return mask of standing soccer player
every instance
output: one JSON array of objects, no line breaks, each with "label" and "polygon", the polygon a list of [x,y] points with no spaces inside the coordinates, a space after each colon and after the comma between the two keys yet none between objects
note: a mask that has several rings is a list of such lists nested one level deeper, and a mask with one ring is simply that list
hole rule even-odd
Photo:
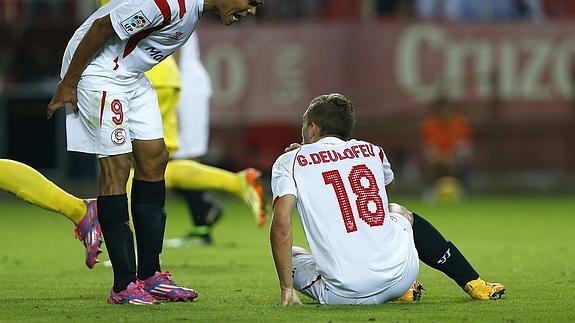
[{"label": "standing soccer player", "polygon": [[[114,272],[114,284],[107,302],[119,304],[152,304],[158,299],[192,301],[197,295],[195,291],[177,285],[160,269],[159,256],[161,252],[166,218],[164,173],[169,154],[163,139],[162,123],[155,92],[144,73],[184,44],[197,26],[204,12],[215,12],[227,26],[254,13],[257,7],[263,4],[263,0],[115,0],[98,10],[83,23],[70,40],[64,54],[60,82],[47,109],[48,119],[57,110],[68,103],[72,106],[67,109],[67,134],[68,150],[97,154],[101,170],[98,201],[99,220]],[[137,272],[132,233],[128,224],[128,207],[126,189],[132,158],[135,164],[135,174],[132,187],[132,213],[138,251]]]},{"label": "standing soccer player", "polygon": [[[302,129],[303,145],[293,144],[286,150],[291,150],[277,159],[272,169],[272,188],[274,199],[274,210],[271,228],[271,245],[280,284],[282,305],[292,305],[301,303],[294,289],[299,291],[323,304],[379,304],[401,297],[405,300],[415,300],[418,285],[414,284],[419,268],[419,258],[426,264],[445,273],[475,299],[496,299],[506,291],[502,284],[484,282],[454,244],[448,241],[425,219],[397,204],[388,204],[387,190],[393,185],[394,176],[384,151],[371,143],[349,138],[355,123],[355,116],[351,102],[341,94],[321,95],[312,101],[304,115]],[[296,204],[312,253],[292,245],[291,214]]]}]

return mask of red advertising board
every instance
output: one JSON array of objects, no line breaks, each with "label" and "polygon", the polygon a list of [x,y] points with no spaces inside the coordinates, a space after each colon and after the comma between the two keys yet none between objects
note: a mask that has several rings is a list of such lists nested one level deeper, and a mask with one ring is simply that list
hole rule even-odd
[{"label": "red advertising board", "polygon": [[575,73],[572,64],[575,47],[575,25],[567,24],[500,24],[496,25],[426,24],[395,23],[312,24],[260,25],[256,24],[230,28],[211,25],[202,26],[199,32],[202,49],[202,58],[212,77],[214,88],[212,122],[216,125],[261,123],[265,121],[298,122],[309,100],[318,94],[340,92],[350,97],[354,103],[360,120],[373,120],[401,114],[423,114],[426,103],[442,93],[458,104],[474,121],[488,118],[484,103],[497,97],[502,118],[516,122],[535,120],[563,121],[570,113],[570,99],[573,95]]}]

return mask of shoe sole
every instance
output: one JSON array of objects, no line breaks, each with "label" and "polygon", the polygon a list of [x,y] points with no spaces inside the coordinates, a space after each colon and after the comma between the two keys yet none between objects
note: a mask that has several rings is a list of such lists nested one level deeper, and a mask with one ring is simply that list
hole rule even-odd
[{"label": "shoe sole", "polygon": [[191,302],[198,297],[198,296],[197,292],[194,292],[193,296],[189,298],[183,297],[176,297],[174,298],[167,296],[151,293],[150,294],[156,301],[165,302],[187,302],[187,301]]},{"label": "shoe sole", "polygon": [[135,305],[139,306],[144,305],[153,305],[157,303],[158,302],[152,302],[136,301],[132,300],[122,303],[110,302],[108,299],[107,304],[114,305]]},{"label": "shoe sole", "polygon": [[[86,258],[86,264],[89,269],[93,269],[97,263],[99,263],[98,257],[102,252],[101,246],[103,241],[101,239],[98,244],[92,245],[87,253]],[[93,264],[90,260],[90,255],[94,255],[94,259]]]}]

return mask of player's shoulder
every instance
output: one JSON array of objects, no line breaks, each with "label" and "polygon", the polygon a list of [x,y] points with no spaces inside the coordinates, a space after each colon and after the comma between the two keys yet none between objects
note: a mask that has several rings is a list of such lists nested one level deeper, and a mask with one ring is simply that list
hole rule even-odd
[{"label": "player's shoulder", "polygon": [[284,153],[277,158],[273,166],[273,169],[277,169],[281,168],[290,167],[292,166],[297,155],[301,149],[302,148],[300,148]]},{"label": "player's shoulder", "polygon": [[348,143],[350,146],[357,145],[366,145],[372,147],[377,151],[382,150],[383,152],[383,148],[379,145],[369,141],[358,139],[350,139],[349,138]]},{"label": "player's shoulder", "polygon": [[365,140],[353,138],[351,139],[349,139],[348,142],[350,145],[359,144],[369,144],[367,145],[378,146],[370,142]]},{"label": "player's shoulder", "polygon": [[373,148],[371,148],[376,155],[380,158],[383,163],[386,158],[386,153],[384,150],[383,146],[376,144],[373,143],[369,141],[357,139],[350,139],[348,142],[352,145],[366,145]]}]

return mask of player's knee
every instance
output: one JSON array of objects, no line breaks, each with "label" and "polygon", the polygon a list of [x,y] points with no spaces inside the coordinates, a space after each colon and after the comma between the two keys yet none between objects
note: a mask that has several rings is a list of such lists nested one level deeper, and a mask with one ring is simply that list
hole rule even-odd
[{"label": "player's knee", "polygon": [[107,157],[99,160],[101,172],[100,177],[100,194],[113,195],[124,194],[126,191],[126,184],[129,177],[131,166],[131,160],[128,155],[123,155],[119,156]]},{"label": "player's knee", "polygon": [[145,178],[154,179],[159,178],[163,178],[164,173],[169,159],[169,150],[164,146],[156,150],[146,158],[138,162],[137,169],[140,175],[141,175]]},{"label": "player's knee", "polygon": [[388,207],[389,207],[390,212],[399,214],[403,216],[405,218],[413,225],[413,213],[406,208],[399,204],[395,203],[389,203]]}]

